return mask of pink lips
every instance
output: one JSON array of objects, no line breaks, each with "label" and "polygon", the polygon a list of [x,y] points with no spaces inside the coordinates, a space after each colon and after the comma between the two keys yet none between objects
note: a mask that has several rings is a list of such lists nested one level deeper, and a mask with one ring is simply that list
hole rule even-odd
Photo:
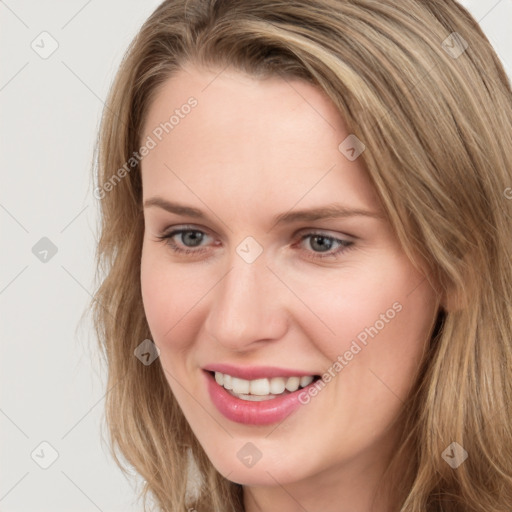
[{"label": "pink lips", "polygon": [[210,372],[216,371],[249,380],[260,378],[279,376],[302,376],[311,374],[275,368],[269,368],[255,367],[242,369],[223,365],[214,365],[206,367],[204,372],[206,383],[211,400],[219,411],[228,419],[235,422],[248,425],[268,425],[282,421],[300,406],[299,394],[307,391],[308,387],[314,385],[314,380],[310,385],[293,392],[272,399],[261,401],[249,401],[240,399],[232,395],[221,386],[216,383],[214,376]]}]

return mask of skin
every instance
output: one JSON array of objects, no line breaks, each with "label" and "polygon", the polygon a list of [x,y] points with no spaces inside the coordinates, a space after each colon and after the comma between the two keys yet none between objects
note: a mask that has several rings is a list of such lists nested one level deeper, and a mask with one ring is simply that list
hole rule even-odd
[{"label": "skin", "polygon": [[[277,78],[262,81],[233,70],[208,70],[188,65],[164,84],[150,107],[144,127],[144,139],[193,95],[199,102],[142,161],[143,201],[156,196],[205,211],[206,219],[171,213],[158,206],[146,206],[141,275],[144,309],[169,384],[188,422],[215,467],[230,480],[243,484],[246,511],[287,511],[368,512],[375,496],[374,511],[392,511],[389,497],[375,494],[379,480],[396,446],[399,426],[393,424],[414,381],[439,306],[434,289],[405,256],[386,218],[358,216],[274,224],[276,214],[335,203],[382,214],[381,206],[361,157],[350,162],[337,147],[350,134],[334,105],[321,90],[303,81]],[[215,362],[286,367],[321,376],[346,351],[359,333],[376,322],[396,301],[403,307],[312,400],[277,425],[261,426],[240,425],[225,418],[211,403],[201,367]],[[339,255],[322,258],[322,239],[300,238],[311,231],[354,243]],[[178,247],[204,253],[178,254],[160,236],[168,231],[185,227],[205,233],[203,240],[194,245],[194,233],[172,239]],[[236,251],[237,246],[250,235],[264,250],[254,262],[248,264]],[[237,453],[247,442],[253,443],[263,455],[250,469],[237,458]],[[341,244],[323,239],[327,252],[334,253]]]}]

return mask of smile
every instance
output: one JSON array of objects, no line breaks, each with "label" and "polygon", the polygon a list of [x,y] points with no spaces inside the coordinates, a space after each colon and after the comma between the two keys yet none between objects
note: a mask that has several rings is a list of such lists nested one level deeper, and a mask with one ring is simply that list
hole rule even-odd
[{"label": "smile", "polygon": [[234,377],[228,374],[224,374],[220,372],[215,372],[215,381],[232,395],[240,399],[250,401],[260,401],[274,399],[278,396],[288,394],[306,386],[313,382],[315,376],[301,376],[263,378],[250,380]]},{"label": "smile", "polygon": [[204,369],[203,374],[206,380],[205,384],[211,401],[218,411],[227,419],[240,424],[251,425],[268,425],[280,422],[303,405],[299,398],[301,393],[307,392],[310,386],[314,386],[316,381],[321,377],[311,375],[293,376],[295,375],[283,376],[262,377],[260,371],[254,372],[258,378],[246,379],[218,371]]}]

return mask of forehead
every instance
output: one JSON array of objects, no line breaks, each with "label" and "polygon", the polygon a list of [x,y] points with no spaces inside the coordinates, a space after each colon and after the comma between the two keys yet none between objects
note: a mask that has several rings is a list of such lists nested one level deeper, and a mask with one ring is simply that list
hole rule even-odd
[{"label": "forehead", "polygon": [[307,206],[308,201],[330,201],[346,199],[351,205],[375,204],[375,195],[361,159],[350,161],[337,148],[349,134],[335,106],[321,89],[303,81],[276,77],[260,80],[233,70],[207,70],[189,66],[176,73],[161,86],[148,112],[141,141],[152,137],[156,145],[142,161],[142,171],[145,194],[172,190],[180,178],[195,192],[209,193],[212,185],[225,196],[246,198],[250,197],[271,198],[293,204],[303,197],[301,206]]}]

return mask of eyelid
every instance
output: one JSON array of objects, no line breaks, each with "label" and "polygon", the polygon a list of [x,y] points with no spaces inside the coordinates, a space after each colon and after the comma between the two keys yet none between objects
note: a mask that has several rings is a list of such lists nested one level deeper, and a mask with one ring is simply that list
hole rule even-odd
[{"label": "eyelid", "polygon": [[[301,228],[293,233],[292,238],[295,238],[301,235],[302,233],[324,235],[324,236],[339,239],[341,236],[350,239],[346,241],[358,240],[360,237],[354,235],[347,232],[340,233],[326,228],[322,228],[304,227],[306,228]],[[168,227],[161,232],[161,236],[165,236],[174,231],[184,231],[188,230],[193,231],[200,231],[210,236],[214,236],[211,231],[207,228],[190,224],[179,224]]]},{"label": "eyelid", "polygon": [[162,231],[162,235],[165,235],[170,233],[174,231],[183,231],[187,230],[194,231],[199,231],[204,232],[208,234],[209,230],[206,228],[189,224],[176,224],[178,225],[173,225],[168,227],[163,230]]},{"label": "eyelid", "polygon": [[347,232],[340,233],[331,229],[324,228],[320,228],[316,227],[317,228],[302,228],[294,233],[294,237],[298,236],[302,233],[307,234],[316,234],[336,239],[343,239],[347,241],[354,241],[360,238]]}]

